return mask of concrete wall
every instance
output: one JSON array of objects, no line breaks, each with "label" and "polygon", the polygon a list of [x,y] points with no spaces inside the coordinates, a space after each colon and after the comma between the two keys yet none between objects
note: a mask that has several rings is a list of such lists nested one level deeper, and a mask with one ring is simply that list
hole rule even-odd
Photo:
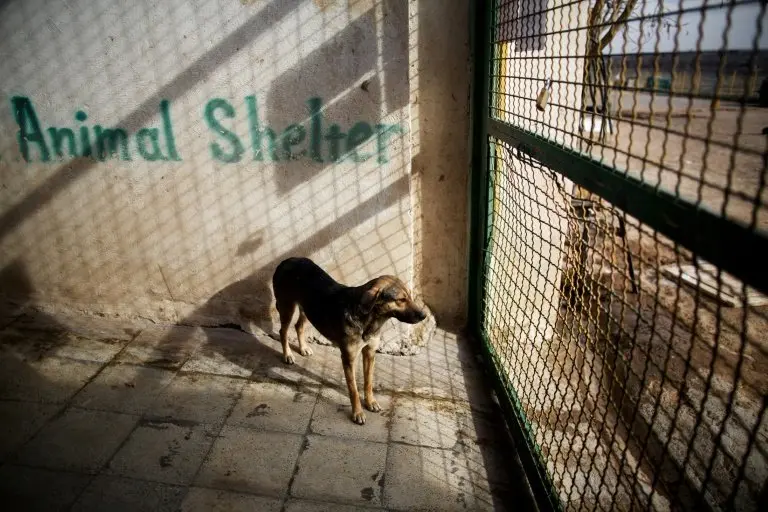
[{"label": "concrete wall", "polygon": [[[358,284],[383,273],[394,273],[413,285],[447,326],[461,326],[466,308],[466,206],[468,99],[468,1],[446,8],[442,2],[394,0],[195,0],[120,2],[116,0],[12,0],[0,5],[0,90],[4,98],[0,115],[0,288],[3,298],[56,310],[74,308],[99,314],[196,324],[255,322],[269,329],[274,316],[270,280],[276,264],[290,255],[310,256],[343,283]],[[400,339],[420,344],[424,333],[390,329],[388,349],[400,351]]]}]

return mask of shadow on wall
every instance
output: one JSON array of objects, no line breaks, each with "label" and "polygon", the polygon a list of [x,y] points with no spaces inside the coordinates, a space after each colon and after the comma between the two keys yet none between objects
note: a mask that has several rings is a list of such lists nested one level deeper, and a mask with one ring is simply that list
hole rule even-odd
[{"label": "shadow on wall", "polygon": [[33,286],[25,266],[21,260],[17,259],[3,267],[0,271],[0,281],[3,287],[3,293],[0,299],[0,327],[13,320],[16,315],[20,314],[33,300]]},{"label": "shadow on wall", "polygon": [[[403,188],[401,182],[396,182],[376,196],[358,205],[332,224],[316,232],[247,277],[229,285],[214,295],[203,305],[181,321],[180,325],[194,325],[213,326],[227,323],[234,324],[247,331],[251,322],[255,322],[261,329],[272,334],[276,331],[276,326],[272,324],[273,303],[272,299],[271,280],[275,269],[280,262],[291,256],[308,254],[323,241],[335,239],[344,234],[347,225],[352,224],[354,219],[373,217],[379,212],[395,203],[400,197],[394,192]],[[253,250],[259,243],[258,238],[244,240],[239,251],[243,253]]]},{"label": "shadow on wall", "polygon": [[[265,161],[279,162],[274,175],[279,193],[284,194],[315,176],[327,167],[345,159],[361,163],[374,158],[381,164],[388,162],[387,146],[393,137],[401,135],[402,127],[383,122],[386,116],[406,106],[408,101],[407,52],[407,31],[400,28],[407,26],[408,3],[401,0],[385,0],[380,3],[381,21],[376,20],[377,8],[373,6],[319,48],[303,59],[299,65],[287,71],[271,83],[267,98],[267,124],[259,130],[257,144]],[[298,103],[295,98],[307,98],[307,104]],[[393,26],[399,27],[389,34],[387,28]],[[303,121],[292,125],[298,118]]]}]

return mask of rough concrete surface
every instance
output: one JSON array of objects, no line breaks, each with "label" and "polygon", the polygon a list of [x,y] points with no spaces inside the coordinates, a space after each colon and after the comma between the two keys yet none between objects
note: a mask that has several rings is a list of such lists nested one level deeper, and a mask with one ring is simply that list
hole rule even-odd
[{"label": "rough concrete surface", "polygon": [[[231,329],[153,328],[124,340],[118,353],[91,350],[116,343],[103,328],[101,336],[69,336],[67,322],[44,315],[37,324],[32,317],[20,317],[0,331],[0,364],[4,370],[0,388],[0,500],[5,510],[150,511],[264,511],[391,510],[525,510],[534,508],[518,460],[467,339],[439,330],[427,349],[412,358],[378,355],[375,392],[383,411],[369,412],[366,426],[353,425],[337,348],[317,346],[313,355],[288,368],[281,361],[279,344],[264,334],[257,336]],[[228,364],[206,364],[185,372],[188,361],[201,360],[204,355]],[[175,363],[158,365],[148,346]],[[126,354],[144,354],[139,358],[126,360]]]}]

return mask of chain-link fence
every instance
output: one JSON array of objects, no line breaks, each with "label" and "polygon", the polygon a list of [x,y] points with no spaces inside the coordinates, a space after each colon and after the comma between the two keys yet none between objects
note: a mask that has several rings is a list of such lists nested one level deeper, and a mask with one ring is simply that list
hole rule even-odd
[{"label": "chain-link fence", "polygon": [[495,0],[478,9],[477,55],[489,64],[478,73],[479,131],[477,202],[479,303],[477,324],[529,454],[529,469],[547,506],[592,510],[765,509],[768,475],[768,422],[764,416],[768,386],[768,272],[764,269],[768,247],[768,202],[766,162],[768,110],[763,109],[768,42],[765,1]]}]

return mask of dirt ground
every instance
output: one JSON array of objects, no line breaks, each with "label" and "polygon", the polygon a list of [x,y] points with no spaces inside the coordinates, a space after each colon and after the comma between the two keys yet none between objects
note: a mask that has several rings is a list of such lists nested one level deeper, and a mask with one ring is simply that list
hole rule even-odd
[{"label": "dirt ground", "polygon": [[764,155],[768,145],[768,139],[761,131],[768,126],[768,109],[747,106],[743,108],[733,103],[721,103],[714,112],[707,103],[699,100],[688,108],[688,103],[677,98],[670,106],[659,97],[653,102],[638,95],[637,107],[620,110],[621,119],[615,123],[615,133],[609,136],[603,147],[596,144],[592,152],[595,156],[652,185],[656,185],[718,213],[725,211],[726,216],[749,225],[754,221],[758,228],[768,231],[768,189],[765,185]]},{"label": "dirt ground", "polygon": [[[523,343],[522,318],[532,318],[535,299],[529,280],[500,278],[493,284],[495,302],[505,311],[488,332],[498,349],[550,476],[566,509],[611,509],[698,510],[706,507],[757,510],[757,499],[768,476],[768,422],[763,401],[768,394],[768,306],[729,307],[663,276],[663,265],[693,263],[693,254],[636,220],[598,200],[591,216],[584,218],[563,206],[549,210],[546,219],[534,213],[541,211],[537,186],[523,162],[515,161],[500,173],[507,177],[496,219],[508,232],[497,232],[491,250],[502,276],[522,274],[521,253],[530,259],[550,252],[558,242],[541,235],[545,226],[559,225],[552,215],[567,222],[569,233],[562,264],[561,305],[554,336],[545,346]],[[615,133],[602,145],[593,146],[592,155],[636,177],[738,222],[768,232],[768,197],[764,156],[768,139],[761,131],[768,126],[768,110],[722,103],[714,112],[708,102],[697,100],[689,110],[687,101],[643,98],[633,110],[622,103],[624,119],[617,121]]]},{"label": "dirt ground", "polygon": [[[681,286],[661,275],[661,265],[692,263],[692,254],[632,218],[626,217],[626,241],[617,235],[616,209],[601,208],[590,222],[586,265],[570,262],[566,266],[567,292],[562,314],[559,360],[589,369],[570,376],[571,384],[604,420],[588,429],[603,435],[597,445],[608,455],[603,470],[616,471],[616,493],[641,495],[649,490],[638,483],[650,478],[654,491],[640,500],[644,505],[655,498],[654,508],[666,508],[676,501],[695,509],[702,495],[710,505],[721,506],[729,503],[743,510],[752,510],[768,474],[768,424],[764,415],[764,400],[768,392],[768,306],[727,307],[686,285]],[[687,116],[684,109],[634,112],[634,119],[618,121],[616,134],[605,143],[616,149],[594,148],[593,154],[635,176],[755,229],[768,231],[768,197],[764,156],[768,139],[761,131],[768,126],[768,110],[723,105],[715,111],[699,108]],[[637,293],[631,289],[626,254],[632,255]]]}]

